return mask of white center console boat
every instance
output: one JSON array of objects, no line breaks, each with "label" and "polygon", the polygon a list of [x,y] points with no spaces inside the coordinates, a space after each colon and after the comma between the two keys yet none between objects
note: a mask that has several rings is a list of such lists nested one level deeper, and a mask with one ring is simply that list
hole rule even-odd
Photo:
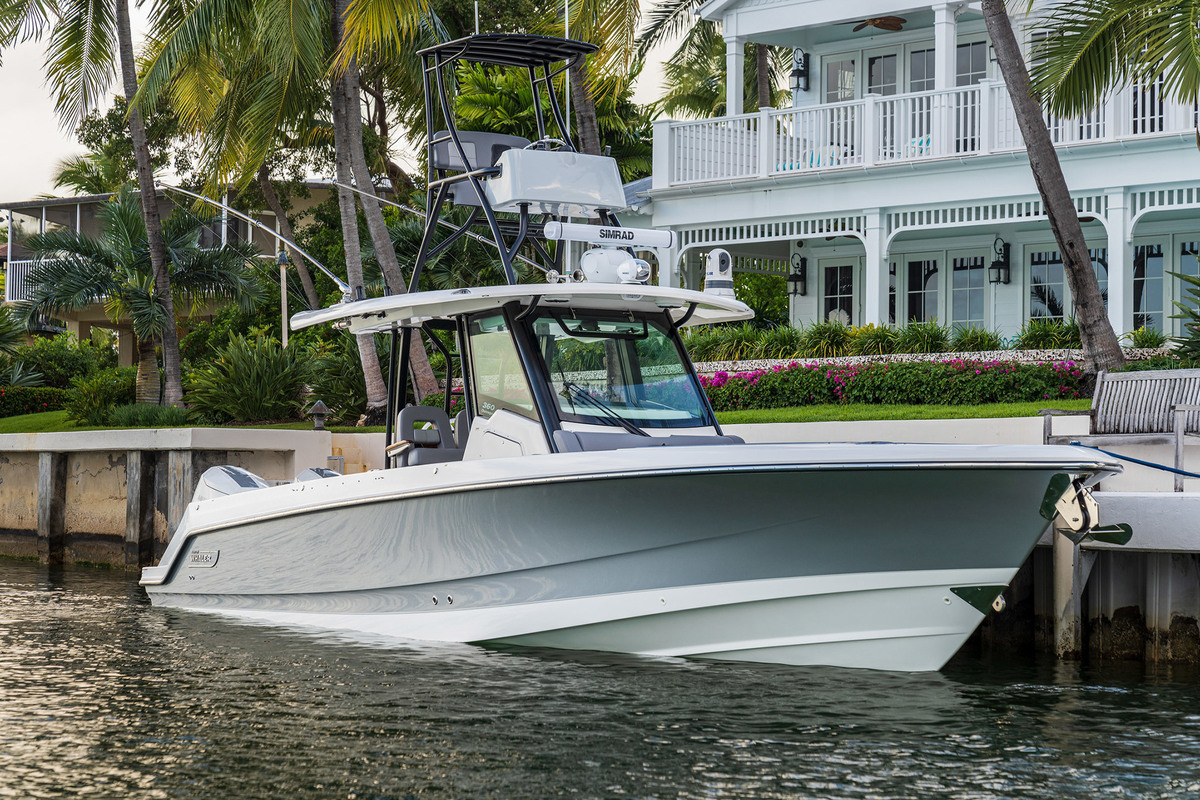
[{"label": "white center console boat", "polygon": [[[456,129],[443,91],[439,96],[446,130],[431,129],[428,223],[410,293],[347,302],[293,316],[293,328],[326,323],[393,336],[394,406],[386,469],[270,487],[232,470],[207,477],[157,566],[144,570],[142,582],[154,604],[423,640],[504,643],[662,655],[908,670],[937,670],[965,641],[1029,554],[1060,497],[1085,497],[1084,485],[1121,468],[1093,451],[1069,447],[858,443],[748,445],[721,430],[678,335],[682,326],[744,320],[752,313],[725,288],[731,276],[714,264],[707,293],[648,285],[646,266],[629,249],[670,235],[615,226],[621,186],[610,158],[577,154],[564,133],[556,151]],[[549,86],[553,65],[588,53],[589,44],[536,37],[478,36],[425,51],[427,81],[438,83],[459,58],[529,69],[536,92]],[[448,241],[486,223],[509,284],[416,292],[421,265]],[[453,423],[446,409],[404,406],[409,338],[450,339],[466,406]],[[438,218],[447,199],[474,209],[469,222],[438,241]],[[517,283],[513,265],[530,252],[550,281]],[[598,244],[571,260],[566,238]],[[570,225],[562,213],[593,217],[600,225]],[[550,91],[550,112],[565,130]]]}]

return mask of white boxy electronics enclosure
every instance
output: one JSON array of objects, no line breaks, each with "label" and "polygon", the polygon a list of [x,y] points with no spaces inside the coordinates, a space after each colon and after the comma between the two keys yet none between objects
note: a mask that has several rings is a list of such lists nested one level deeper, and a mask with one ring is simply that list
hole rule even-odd
[{"label": "white boxy electronics enclosure", "polygon": [[500,154],[497,162],[502,174],[487,179],[486,190],[489,203],[495,211],[517,212],[521,203],[529,203],[529,213],[595,217],[598,209],[619,210],[625,206],[624,192],[615,160],[610,157],[589,155],[566,151],[526,150],[511,149]]}]

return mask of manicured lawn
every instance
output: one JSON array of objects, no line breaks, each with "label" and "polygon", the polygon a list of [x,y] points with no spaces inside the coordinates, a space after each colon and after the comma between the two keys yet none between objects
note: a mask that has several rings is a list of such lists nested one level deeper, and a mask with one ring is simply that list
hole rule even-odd
[{"label": "manicured lawn", "polygon": [[830,404],[778,409],[721,412],[716,415],[722,424],[880,420],[982,418],[1018,417],[1035,416],[1040,409],[1051,408],[1070,410],[1087,410],[1091,404],[1091,399],[1062,400],[1022,403],[1005,403],[974,405],[904,405]]},{"label": "manicured lawn", "polygon": [[[1049,407],[1071,410],[1087,410],[1092,402],[1088,399],[964,406],[930,405],[846,405],[832,404],[779,409],[721,412],[716,415],[722,424],[835,421],[932,419],[1022,417],[1036,415],[1038,410]],[[76,427],[67,420],[65,410],[4,418],[0,418],[0,433],[15,433],[93,430],[98,428]],[[247,427],[278,429],[310,430],[313,423],[306,421]],[[340,433],[384,432],[384,427],[361,428],[338,426],[330,429]]]}]

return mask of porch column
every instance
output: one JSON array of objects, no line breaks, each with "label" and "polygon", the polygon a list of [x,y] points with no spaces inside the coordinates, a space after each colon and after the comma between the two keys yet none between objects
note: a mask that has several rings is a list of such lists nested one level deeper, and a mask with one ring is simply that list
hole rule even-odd
[{"label": "porch column", "polygon": [[66,327],[67,332],[74,335],[79,341],[90,338],[92,326],[90,322],[75,320],[66,320]]},{"label": "porch column", "polygon": [[1124,188],[1107,190],[1108,211],[1106,220],[1107,238],[1108,284],[1108,317],[1117,337],[1133,329],[1133,263],[1131,217],[1127,193]]},{"label": "porch column", "polygon": [[959,4],[943,3],[932,7],[934,14],[935,58],[935,89],[939,90],[953,88],[956,82],[956,60],[957,38],[956,22]]},{"label": "porch column", "polygon": [[731,116],[741,114],[744,106],[744,72],[745,40],[734,37],[725,39],[726,45],[726,115]]},{"label": "porch column", "polygon": [[887,324],[887,309],[889,285],[888,259],[885,250],[884,214],[880,208],[865,210],[865,232],[864,242],[865,250],[863,292],[864,308],[862,324]]}]

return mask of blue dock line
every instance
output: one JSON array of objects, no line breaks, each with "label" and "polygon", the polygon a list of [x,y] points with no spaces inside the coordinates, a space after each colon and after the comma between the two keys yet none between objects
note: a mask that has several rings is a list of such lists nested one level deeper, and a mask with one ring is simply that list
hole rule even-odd
[{"label": "blue dock line", "polygon": [[1121,460],[1133,463],[1192,478],[1200,478],[1200,474],[1195,473],[1160,464],[1126,456],[1099,448],[1085,445],[1083,445],[1079,442],[1069,442],[1073,446],[1077,446],[1095,450],[1099,452]]}]

